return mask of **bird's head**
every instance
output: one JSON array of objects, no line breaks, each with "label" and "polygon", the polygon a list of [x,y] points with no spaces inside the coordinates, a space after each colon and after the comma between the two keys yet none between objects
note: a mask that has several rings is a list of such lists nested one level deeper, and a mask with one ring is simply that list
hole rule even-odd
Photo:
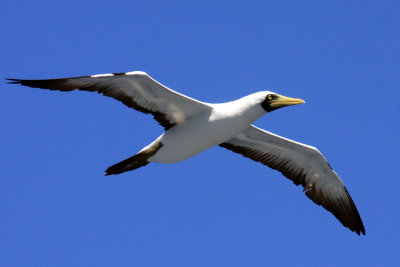
[{"label": "bird's head", "polygon": [[265,111],[270,112],[277,109],[287,106],[300,104],[305,103],[305,101],[301,99],[287,97],[271,92],[265,92],[261,104],[262,107]]}]

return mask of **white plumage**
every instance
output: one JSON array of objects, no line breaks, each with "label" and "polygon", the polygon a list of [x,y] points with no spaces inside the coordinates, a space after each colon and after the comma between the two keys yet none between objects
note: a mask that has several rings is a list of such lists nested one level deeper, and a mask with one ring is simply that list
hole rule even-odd
[{"label": "white plumage", "polygon": [[135,71],[125,73],[103,74],[72,78],[36,80],[9,79],[11,83],[52,90],[69,91],[76,90],[95,91],[116,99],[128,106],[142,112],[152,114],[157,121],[165,128],[165,132],[149,145],[145,147],[137,154],[106,169],[106,175],[116,174],[142,167],[152,162],[172,163],[181,161],[191,157],[211,147],[218,145],[268,166],[279,171],[297,185],[302,184],[305,194],[317,204],[321,205],[331,212],[347,227],[358,234],[366,233],[360,216],[354,203],[341,180],[316,148],[286,139],[253,126],[252,123],[261,116],[276,109],[286,106],[304,103],[301,99],[288,98],[269,91],[264,91],[252,94],[231,102],[216,104],[202,102],[180,94],[162,85],[143,72]]},{"label": "white plumage", "polygon": [[231,102],[219,104],[215,104],[203,103],[204,108],[195,115],[191,117],[184,122],[176,125],[168,130],[158,138],[156,142],[161,142],[163,145],[155,155],[149,158],[149,162],[173,163],[187,159],[207,149],[225,142],[233,138],[250,126],[249,125],[266,112],[261,105],[267,95],[273,93],[265,91],[253,94]]}]

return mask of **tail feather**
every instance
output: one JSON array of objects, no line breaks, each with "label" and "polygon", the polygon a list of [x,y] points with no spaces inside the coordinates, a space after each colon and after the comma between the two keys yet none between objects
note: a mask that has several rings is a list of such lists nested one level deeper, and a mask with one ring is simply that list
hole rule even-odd
[{"label": "tail feather", "polygon": [[119,174],[128,171],[136,169],[144,166],[148,164],[147,157],[143,157],[140,153],[138,154],[133,156],[129,158],[107,168],[106,172],[106,176],[113,174]]},{"label": "tail feather", "polygon": [[149,158],[155,154],[162,146],[161,142],[158,143],[148,149],[144,150],[133,156],[107,168],[105,176],[111,175],[114,174],[118,174],[145,166],[150,163],[147,158]]}]

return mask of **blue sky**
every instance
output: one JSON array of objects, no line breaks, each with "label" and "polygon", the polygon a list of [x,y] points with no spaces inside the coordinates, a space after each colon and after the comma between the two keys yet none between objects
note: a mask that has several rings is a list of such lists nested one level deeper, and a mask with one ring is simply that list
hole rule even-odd
[{"label": "blue sky", "polygon": [[303,98],[307,104],[278,110],[259,119],[255,124],[275,133],[319,148],[343,180],[356,204],[366,227],[366,236],[358,236],[342,226],[332,215],[306,198],[301,189],[275,171],[217,146],[184,162],[170,165],[154,164],[118,176],[104,177],[104,170],[109,166],[131,156],[162,133],[163,129],[149,116],[130,109],[115,100],[86,92],[61,93],[3,84],[0,99],[1,148],[0,211],[0,266],[257,266],[372,266],[377,265],[394,266],[398,264],[399,224],[399,145],[400,29],[398,1],[57,1],[1,1],[1,48],[0,72],[3,77],[32,79],[68,77],[103,73],[142,70],[174,90],[206,102],[226,102],[260,90],[272,90],[288,96]]}]

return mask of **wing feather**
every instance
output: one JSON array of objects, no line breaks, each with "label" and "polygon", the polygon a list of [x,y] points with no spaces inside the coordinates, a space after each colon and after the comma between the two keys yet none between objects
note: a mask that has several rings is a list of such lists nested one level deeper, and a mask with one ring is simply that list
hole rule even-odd
[{"label": "wing feather", "polygon": [[69,78],[55,79],[34,80],[8,79],[9,83],[44,89],[64,91],[82,90],[84,91],[97,92],[120,101],[124,104],[129,107],[147,114],[152,114],[155,120],[166,129],[183,122],[188,118],[198,113],[210,108],[207,104],[196,100],[176,92],[159,83],[144,72],[136,71],[126,73],[104,74]]},{"label": "wing feather", "polygon": [[299,143],[273,134],[258,128],[252,125],[244,132],[227,142],[220,144],[220,146],[225,148],[268,166],[279,171],[297,185],[302,185],[306,196],[318,205],[321,205],[330,212],[346,227],[360,235],[360,233],[365,234],[365,229],[358,211],[346,188],[340,178],[333,170],[320,152],[316,148]]}]

